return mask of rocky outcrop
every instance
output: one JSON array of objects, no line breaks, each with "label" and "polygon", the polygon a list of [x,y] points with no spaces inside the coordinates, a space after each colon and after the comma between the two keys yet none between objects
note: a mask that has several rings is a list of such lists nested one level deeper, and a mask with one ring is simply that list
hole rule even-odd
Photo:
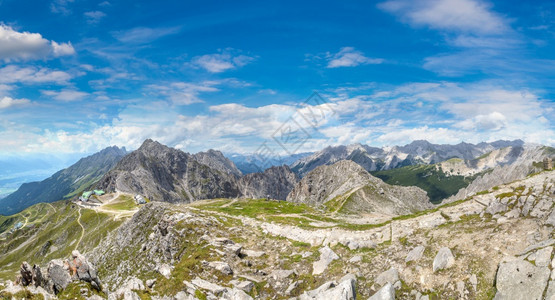
[{"label": "rocky outcrop", "polygon": [[41,293],[58,294],[68,287],[68,285],[74,281],[82,281],[90,283],[93,288],[99,291],[102,291],[102,284],[96,273],[96,268],[82,255],[77,250],[73,250],[71,259],[64,260],[56,259],[49,262],[46,269],[45,275],[39,266],[35,265],[32,268],[27,262],[23,262],[20,268],[20,275],[15,282],[24,287],[33,287],[42,288],[45,292],[39,291]]},{"label": "rocky outcrop", "polygon": [[299,180],[298,176],[290,170],[292,169],[285,165],[284,166],[272,167],[266,170],[262,173],[254,173],[248,174],[239,179],[238,184],[242,197],[251,198],[267,198],[285,200],[287,196],[294,186]]},{"label": "rocky outcrop", "polygon": [[394,215],[412,213],[433,207],[429,202],[426,192],[416,187],[406,187],[392,186],[371,175],[359,165],[351,161],[343,160],[329,166],[320,166],[309,173],[299,182],[287,197],[287,201],[310,204],[314,206],[325,207],[329,210],[350,213],[373,212]]}]

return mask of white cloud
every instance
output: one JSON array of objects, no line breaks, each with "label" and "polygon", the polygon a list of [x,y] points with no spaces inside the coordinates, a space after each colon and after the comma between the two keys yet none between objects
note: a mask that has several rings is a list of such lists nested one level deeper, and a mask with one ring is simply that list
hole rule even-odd
[{"label": "white cloud", "polygon": [[369,64],[379,64],[383,63],[383,59],[375,58],[371,58],[365,57],[363,53],[357,50],[352,47],[342,47],[339,52],[333,55],[328,54],[328,59],[329,61],[327,67],[329,68],[348,67],[352,67],[360,65]]},{"label": "white cloud", "polygon": [[88,93],[75,90],[71,89],[64,89],[60,91],[52,91],[48,90],[46,91],[42,91],[42,94],[53,98],[56,100],[66,102],[77,101],[82,99],[89,95]]},{"label": "white cloud", "polygon": [[433,29],[480,34],[498,34],[508,29],[506,22],[502,17],[491,11],[490,6],[482,1],[474,0],[424,0],[420,1],[402,0],[391,0],[378,4],[381,9],[399,16],[402,21],[417,26],[426,26]]},{"label": "white cloud", "polygon": [[121,42],[125,43],[134,44],[144,44],[149,43],[157,39],[170,35],[177,34],[181,30],[180,27],[153,28],[152,28],[144,27],[136,27],[128,30],[116,31],[111,33],[115,38]]},{"label": "white cloud", "polygon": [[42,37],[40,33],[20,32],[16,31],[11,27],[0,23],[0,59],[6,62],[36,59],[44,59],[52,57],[56,57],[75,54],[75,51],[71,43],[58,43],[54,41],[49,41]]},{"label": "white cloud", "polygon": [[25,67],[21,67],[13,65],[9,65],[3,68],[0,68],[0,83],[20,83],[29,84],[52,83],[63,84],[72,78],[72,75],[62,71],[52,70],[45,68]]},{"label": "white cloud", "polygon": [[244,66],[251,62],[255,60],[255,58],[250,56],[242,55],[234,55],[230,52],[235,52],[231,49],[227,49],[221,53],[211,54],[193,57],[190,64],[194,67],[199,67],[204,69],[212,73],[218,73],[237,68]]},{"label": "white cloud", "polygon": [[465,120],[455,125],[457,127],[467,130],[492,131],[497,131],[502,129],[506,127],[507,119],[504,115],[496,111],[495,111],[485,115],[478,115],[474,118]]},{"label": "white cloud", "polygon": [[20,106],[24,106],[30,104],[31,102],[27,99],[14,99],[10,97],[2,97],[0,100],[0,109],[6,109],[12,107]]},{"label": "white cloud", "polygon": [[84,15],[86,18],[88,23],[93,24],[94,24],[98,23],[101,19],[105,17],[106,15],[104,12],[100,11],[88,11],[90,12],[85,12]]},{"label": "white cloud", "polygon": [[69,4],[74,2],[74,0],[53,0],[50,6],[51,12],[56,13],[58,13],[64,15],[68,15],[71,13],[71,9],[69,8]]},{"label": "white cloud", "polygon": [[175,104],[180,105],[189,105],[195,103],[200,103],[205,102],[198,97],[202,93],[219,91],[219,89],[215,87],[219,83],[214,81],[205,81],[200,83],[196,83],[176,82],[162,85],[160,84],[155,84],[147,86],[147,90],[154,91],[153,95],[162,95],[166,97]]}]

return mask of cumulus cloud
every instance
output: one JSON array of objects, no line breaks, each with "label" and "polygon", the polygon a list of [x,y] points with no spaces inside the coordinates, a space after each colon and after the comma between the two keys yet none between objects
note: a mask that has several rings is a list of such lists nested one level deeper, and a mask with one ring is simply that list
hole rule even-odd
[{"label": "cumulus cloud", "polygon": [[54,41],[50,41],[42,37],[40,33],[18,32],[11,27],[0,23],[0,59],[6,62],[39,59],[44,59],[75,54],[75,51],[71,43],[58,43]]},{"label": "cumulus cloud", "polygon": [[10,97],[2,97],[0,100],[0,110],[6,109],[12,107],[23,106],[27,105],[31,103],[28,99],[14,99]]},{"label": "cumulus cloud", "polygon": [[200,56],[193,57],[190,63],[193,67],[199,67],[204,69],[209,72],[214,73],[218,73],[237,68],[242,67],[250,63],[256,59],[254,57],[238,54],[235,55],[231,52],[236,52],[231,49],[227,49],[221,53],[212,54],[208,54]]},{"label": "cumulus cloud", "polygon": [[332,55],[328,53],[328,59],[329,61],[327,67],[329,68],[348,67],[352,67],[360,65],[369,64],[379,64],[383,63],[383,59],[375,58],[368,58],[361,52],[352,47],[342,47],[339,52]]},{"label": "cumulus cloud", "polygon": [[483,116],[482,114],[478,115],[474,118],[465,120],[455,125],[457,127],[467,130],[477,130],[496,131],[500,130],[506,127],[507,119],[504,115],[496,111],[495,111]]},{"label": "cumulus cloud", "polygon": [[48,83],[52,83],[63,84],[68,82],[73,76],[63,71],[51,70],[47,68],[25,67],[21,67],[13,65],[9,65],[0,69],[0,83],[8,83],[6,84],[14,83],[35,84]]},{"label": "cumulus cloud", "polygon": [[65,89],[58,91],[54,91],[48,90],[42,91],[42,94],[53,98],[56,100],[65,102],[69,102],[81,100],[90,94],[88,94],[88,93],[76,90],[70,89]]},{"label": "cumulus cloud", "polygon": [[415,26],[426,26],[433,29],[472,33],[479,34],[496,34],[504,31],[508,28],[504,19],[490,10],[490,6],[481,1],[473,0],[425,0],[421,1],[401,0],[391,0],[378,4],[378,7],[385,11],[389,12],[398,16],[402,21]]}]

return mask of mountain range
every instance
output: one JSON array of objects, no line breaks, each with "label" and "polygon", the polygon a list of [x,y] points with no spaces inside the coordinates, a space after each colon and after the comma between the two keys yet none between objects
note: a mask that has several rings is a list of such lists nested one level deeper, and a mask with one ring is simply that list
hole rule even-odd
[{"label": "mountain range", "polygon": [[[432,144],[426,141],[416,141],[404,146],[378,148],[357,144],[345,146],[331,146],[314,153],[307,153],[286,157],[288,161],[299,158],[289,165],[277,166],[249,174],[256,165],[253,155],[247,156],[232,155],[230,159],[218,150],[212,150],[191,154],[171,148],[149,139],[136,150],[130,153],[116,147],[109,147],[94,155],[82,159],[74,165],[55,174],[46,180],[22,185],[17,191],[0,201],[0,213],[5,214],[15,213],[35,203],[49,202],[76,197],[86,189],[93,188],[145,195],[149,200],[187,203],[203,199],[224,198],[269,198],[285,200],[298,182],[320,166],[332,165],[343,160],[352,161],[368,172],[389,184],[405,186],[417,186],[424,190],[433,204],[456,194],[460,197],[462,189],[470,186],[470,192],[478,192],[476,186],[483,187],[488,184],[472,183],[476,180],[489,181],[485,175],[497,168],[517,163],[527,165],[514,178],[521,178],[534,170],[533,162],[539,160],[548,147],[527,146],[520,140],[473,144],[441,145]],[[234,163],[233,159],[244,166],[247,161],[250,167],[242,170]],[[531,151],[537,154],[530,155]]]}]

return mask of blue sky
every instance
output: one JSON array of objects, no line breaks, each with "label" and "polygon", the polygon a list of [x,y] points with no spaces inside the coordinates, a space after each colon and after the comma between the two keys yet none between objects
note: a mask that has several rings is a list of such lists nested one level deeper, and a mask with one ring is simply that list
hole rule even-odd
[{"label": "blue sky", "polygon": [[[103,1],[69,0],[32,1],[0,0],[0,154],[8,155],[91,153],[111,145],[136,148],[148,137],[192,153],[214,147],[226,152],[255,153],[265,141],[278,151],[314,151],[331,144],[363,143],[375,146],[406,144],[418,138],[440,143],[476,142],[520,138],[528,142],[554,145],[555,71],[555,3],[548,1],[407,0],[371,1],[274,1],[194,1]],[[276,143],[276,132],[291,120],[323,108],[327,111],[314,127],[296,122],[308,138],[292,149]],[[318,92],[326,102],[304,102],[314,92]]]}]

